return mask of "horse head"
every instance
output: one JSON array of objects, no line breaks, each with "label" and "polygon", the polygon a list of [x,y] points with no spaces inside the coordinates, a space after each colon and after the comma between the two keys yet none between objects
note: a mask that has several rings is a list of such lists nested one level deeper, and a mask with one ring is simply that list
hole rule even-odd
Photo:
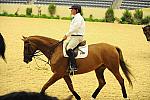
[{"label": "horse head", "polygon": [[28,37],[24,37],[24,35],[22,40],[24,41],[24,62],[27,63],[28,63],[32,61],[32,57],[33,57],[37,49],[37,46],[33,44],[35,43],[32,43],[32,39]]},{"label": "horse head", "polygon": [[142,28],[148,42],[149,40],[150,42],[150,25],[146,25],[148,26],[142,27]]}]

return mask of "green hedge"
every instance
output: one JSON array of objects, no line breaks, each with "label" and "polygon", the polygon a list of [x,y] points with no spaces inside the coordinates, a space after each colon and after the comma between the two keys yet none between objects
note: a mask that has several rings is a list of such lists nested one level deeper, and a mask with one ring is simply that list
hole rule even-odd
[{"label": "green hedge", "polygon": [[[131,12],[128,11],[130,10],[125,10],[125,12],[124,12],[122,17],[120,18],[116,18],[118,17],[114,18],[114,16],[113,9],[111,9],[109,8],[106,15],[108,16],[106,17],[105,15],[105,18],[99,19],[95,18],[97,19],[94,19],[92,14],[91,16],[90,14],[89,18],[85,18],[84,17],[85,21],[94,22],[114,22],[115,20],[120,23],[123,24],[134,24],[139,25],[146,24],[150,24],[150,16],[147,16],[143,18],[143,11],[141,10],[135,10],[134,16],[132,16]],[[32,8],[29,9],[28,7],[26,10],[26,13],[27,11],[26,15],[22,14],[18,15],[20,14],[9,14],[5,11],[4,10],[1,14],[0,12],[0,16],[4,16],[15,17],[21,17],[36,18],[40,18],[55,19],[70,20],[73,18],[69,17],[60,17],[59,15],[55,16],[48,16],[45,14],[43,14],[40,16],[32,14]],[[109,14],[110,13],[112,14]],[[113,16],[110,16],[111,15]]]}]

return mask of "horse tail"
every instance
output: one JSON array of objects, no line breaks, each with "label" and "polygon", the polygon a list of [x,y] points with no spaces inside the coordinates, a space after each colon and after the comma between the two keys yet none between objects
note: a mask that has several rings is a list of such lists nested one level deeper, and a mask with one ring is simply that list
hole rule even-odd
[{"label": "horse tail", "polygon": [[133,76],[130,70],[127,66],[129,66],[125,63],[122,52],[120,48],[116,47],[117,50],[119,54],[119,58],[120,64],[122,70],[125,75],[125,76],[127,79],[129,83],[129,85],[133,87],[132,81],[131,80],[130,75]]},{"label": "horse tail", "polygon": [[4,39],[2,35],[1,34],[0,32],[0,57],[2,57],[2,59],[6,62],[7,62],[5,56],[5,49],[6,47]]}]

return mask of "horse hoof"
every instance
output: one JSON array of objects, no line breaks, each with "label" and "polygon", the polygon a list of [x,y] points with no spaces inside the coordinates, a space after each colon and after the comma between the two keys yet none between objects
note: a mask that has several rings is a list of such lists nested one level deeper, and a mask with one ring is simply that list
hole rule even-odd
[{"label": "horse hoof", "polygon": [[92,97],[91,100],[96,100],[96,99]]},{"label": "horse hoof", "polygon": [[131,100],[128,98],[124,98],[124,100]]},{"label": "horse hoof", "polygon": [[62,100],[72,100],[73,99],[73,95],[71,95],[66,98]]},{"label": "horse hoof", "polygon": [[40,92],[40,94],[45,95],[45,92]]}]

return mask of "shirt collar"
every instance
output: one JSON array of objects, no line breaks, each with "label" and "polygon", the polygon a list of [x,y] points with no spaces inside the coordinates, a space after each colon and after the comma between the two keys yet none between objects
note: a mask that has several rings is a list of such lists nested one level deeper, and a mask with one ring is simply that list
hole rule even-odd
[{"label": "shirt collar", "polygon": [[75,17],[81,15],[79,14],[81,13],[77,13],[77,14],[72,17]]}]

